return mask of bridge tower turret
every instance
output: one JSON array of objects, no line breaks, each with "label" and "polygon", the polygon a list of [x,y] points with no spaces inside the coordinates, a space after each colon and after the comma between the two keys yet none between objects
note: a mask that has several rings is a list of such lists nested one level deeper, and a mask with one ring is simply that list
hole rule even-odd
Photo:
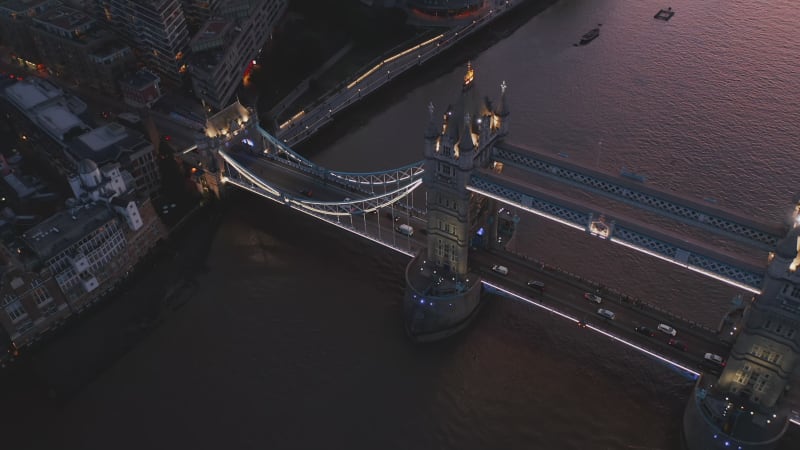
[{"label": "bridge tower turret", "polygon": [[259,130],[258,117],[254,108],[243,105],[238,100],[207,119],[202,138],[198,139],[195,151],[184,155],[184,160],[193,166],[196,170],[193,174],[194,181],[202,190],[214,193],[218,198],[224,196],[224,182],[228,169],[219,152],[248,152],[261,153],[267,144]]},{"label": "bridge tower turret", "polygon": [[788,426],[792,413],[792,404],[797,404],[800,396],[792,386],[800,377],[800,271],[800,226],[795,225],[777,245],[770,257],[761,293],[754,297],[744,312],[743,323],[724,368],[718,377],[704,375],[698,382],[686,408],[683,421],[686,446],[691,450],[742,448],[763,450],[775,448]]},{"label": "bridge tower turret", "polygon": [[406,293],[404,307],[407,331],[412,338],[418,341],[436,340],[454,333],[466,326],[479,309],[481,288],[480,276],[469,267],[469,255],[471,239],[480,227],[482,217],[486,211],[487,200],[473,194],[466,189],[474,169],[487,165],[492,145],[500,135],[501,125],[487,100],[480,100],[474,88],[474,70],[469,63],[457,104],[447,109],[437,125],[432,105],[428,105],[430,120],[425,133],[425,171],[423,177],[424,187],[427,191],[427,249],[415,257],[406,269]]}]

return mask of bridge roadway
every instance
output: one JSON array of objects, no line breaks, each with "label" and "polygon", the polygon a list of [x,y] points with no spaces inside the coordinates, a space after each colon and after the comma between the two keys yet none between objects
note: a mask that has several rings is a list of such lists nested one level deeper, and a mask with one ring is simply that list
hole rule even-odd
[{"label": "bridge roadway", "polygon": [[[592,332],[591,327],[603,330],[644,349],[698,372],[712,367],[701,366],[704,353],[709,352],[727,357],[730,346],[721,340],[714,331],[645,306],[639,306],[623,301],[623,295],[605,290],[600,293],[604,300],[601,306],[583,299],[584,292],[593,292],[597,287],[590,282],[525,259],[504,251],[473,250],[470,254],[471,269],[482,275],[486,281],[498,285],[511,292],[590,324],[585,331]],[[410,214],[403,208],[388,207],[375,214],[357,214],[342,216],[335,225],[411,256],[424,249],[426,245],[425,218]],[[327,184],[285,166],[263,158],[236,153],[236,160],[246,164],[253,173],[278,185],[289,194],[296,192],[298,197],[303,197],[300,190],[311,190],[313,201],[340,202],[346,197],[357,200],[361,194],[346,191],[339,186]],[[687,344],[688,352],[683,352],[668,345],[669,336],[656,330],[658,323],[666,323],[677,329],[677,338]],[[526,282],[533,279],[543,281],[547,286],[543,295],[526,286]],[[416,231],[410,238],[394,230],[399,223],[410,224]],[[604,319],[595,313],[600,306],[617,313],[614,321]],[[500,276],[491,270],[492,264],[502,264],[509,268],[509,276]],[[633,330],[643,324],[657,333],[654,337],[644,336]],[[392,214],[400,219],[396,222],[391,219]],[[599,334],[591,338],[604,338]]]},{"label": "bridge roadway", "polygon": [[[663,357],[669,359],[697,372],[706,370],[715,371],[714,367],[703,363],[703,357],[706,352],[718,354],[726,358],[730,350],[730,344],[722,341],[716,333],[698,325],[693,325],[650,308],[623,301],[623,296],[601,288],[600,296],[603,300],[600,305],[584,299],[584,293],[594,293],[597,287],[589,281],[575,278],[571,275],[551,269],[504,251],[472,251],[469,257],[474,270],[478,271],[484,280],[502,287],[510,292],[561,312]],[[669,324],[677,330],[676,338],[687,345],[687,352],[682,351],[668,345],[670,336],[655,329],[661,323]],[[612,310],[616,315],[614,320],[605,319],[597,314],[598,307]],[[544,282],[546,287],[543,293],[526,285],[530,279]],[[501,264],[509,269],[508,275],[501,275],[490,270],[493,264]],[[655,336],[645,336],[635,331],[636,326],[645,326],[653,330]],[[591,339],[604,339],[600,334]]]}]

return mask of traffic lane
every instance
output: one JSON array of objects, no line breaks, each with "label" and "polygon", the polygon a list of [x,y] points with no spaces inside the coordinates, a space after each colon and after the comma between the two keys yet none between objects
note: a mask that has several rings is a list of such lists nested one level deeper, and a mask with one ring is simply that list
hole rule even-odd
[{"label": "traffic lane", "polygon": [[[600,305],[582,298],[585,291],[582,287],[527,269],[521,264],[492,255],[481,254],[477,251],[475,257],[471,259],[478,264],[478,269],[486,279],[507,287],[511,291],[536,301],[553,302],[559,304],[553,306],[572,316],[632,341],[652,351],[681,360],[693,367],[697,367],[706,351],[726,356],[729,348],[723,343],[711,344],[690,334],[678,332],[676,338],[686,343],[688,348],[686,353],[667,344],[671,336],[656,330],[658,323],[623,304],[613,304],[605,300]],[[538,294],[526,286],[526,281],[537,277],[547,285],[544,294]],[[507,266],[510,272],[506,277],[491,271],[491,265],[500,263]],[[614,320],[606,319],[596,313],[598,308],[605,308],[613,311],[616,315]],[[645,325],[656,333],[653,337],[643,335],[635,331],[636,326]]]},{"label": "traffic lane", "polygon": [[[641,335],[634,331],[632,327],[622,324],[617,320],[610,320],[596,314],[596,310],[586,309],[578,302],[564,301],[562,297],[557,294],[532,295],[528,292],[521,292],[517,289],[512,288],[508,291],[527,299],[533,303],[538,303],[590,325],[594,328],[602,330],[652,353],[664,357],[689,369],[714,373],[719,373],[721,368],[709,367],[701,363],[702,355],[695,354],[678,350],[662,342]],[[483,280],[505,287],[506,278],[493,272],[481,266],[480,270]]]},{"label": "traffic lane", "polygon": [[[676,329],[681,336],[693,336],[701,342],[705,341],[706,345],[710,346],[727,348],[727,344],[722,343],[716,335],[712,335],[707,331],[699,329],[693,329],[686,323],[667,317],[652,318],[651,315],[659,315],[654,312],[631,303],[622,301],[622,297],[612,294],[604,294],[600,296],[609,304],[613,304],[618,309],[623,310],[634,311],[637,316],[642,317],[642,324],[655,329],[658,323],[666,323]],[[513,265],[525,273],[531,274],[531,271],[541,277],[546,277],[550,279],[562,279],[570,284],[580,286],[587,291],[591,290],[588,283],[575,280],[567,275],[552,271],[544,271],[533,268],[535,263],[522,260],[509,252],[493,250],[488,252],[503,264]]]}]

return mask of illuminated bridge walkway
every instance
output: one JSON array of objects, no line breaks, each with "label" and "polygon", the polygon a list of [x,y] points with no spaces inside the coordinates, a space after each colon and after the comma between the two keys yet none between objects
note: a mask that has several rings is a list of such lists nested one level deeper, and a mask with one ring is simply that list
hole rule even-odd
[{"label": "illuminated bridge walkway", "polygon": [[[766,264],[766,251],[771,250],[782,233],[779,227],[770,227],[705,204],[684,199],[620,177],[615,177],[502,143],[493,150],[493,160],[508,168],[513,166],[521,170],[521,176],[488,169],[474,172],[468,189],[506,204],[678,265],[754,293],[759,292]],[[234,153],[219,152],[225,162],[224,181],[344,228],[409,254],[424,246],[424,238],[412,246],[412,239],[406,239],[405,245],[398,246],[394,225],[384,218],[389,214],[418,229],[424,229],[426,215],[423,189],[419,190],[415,204],[414,191],[421,187],[423,168],[421,162],[390,170],[370,173],[353,173],[332,171],[319,166],[298,154],[274,136],[259,128],[267,147],[261,150]],[[531,174],[539,174],[556,183],[606,196],[660,217],[691,225],[710,233],[731,239],[752,248],[753,252],[745,257],[721,251],[704,240],[675,234],[653,225],[639,222],[629,214],[624,216],[561,196],[531,183]],[[312,198],[304,187],[312,185],[318,190]],[[755,253],[764,256],[763,261],[753,262]]]}]

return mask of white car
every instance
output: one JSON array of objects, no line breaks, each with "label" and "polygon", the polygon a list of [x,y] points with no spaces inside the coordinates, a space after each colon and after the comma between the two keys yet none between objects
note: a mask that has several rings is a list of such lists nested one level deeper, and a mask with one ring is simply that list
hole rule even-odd
[{"label": "white car", "polygon": [[504,266],[500,265],[492,265],[492,270],[497,273],[503,275],[508,275],[508,268]]},{"label": "white car", "polygon": [[709,362],[717,365],[723,367],[725,366],[725,363],[722,357],[718,355],[710,353],[705,353],[704,358],[705,360]]},{"label": "white car", "polygon": [[674,337],[675,335],[676,337],[677,332],[674,328],[668,325],[662,323],[658,325],[657,329],[662,332]]}]

